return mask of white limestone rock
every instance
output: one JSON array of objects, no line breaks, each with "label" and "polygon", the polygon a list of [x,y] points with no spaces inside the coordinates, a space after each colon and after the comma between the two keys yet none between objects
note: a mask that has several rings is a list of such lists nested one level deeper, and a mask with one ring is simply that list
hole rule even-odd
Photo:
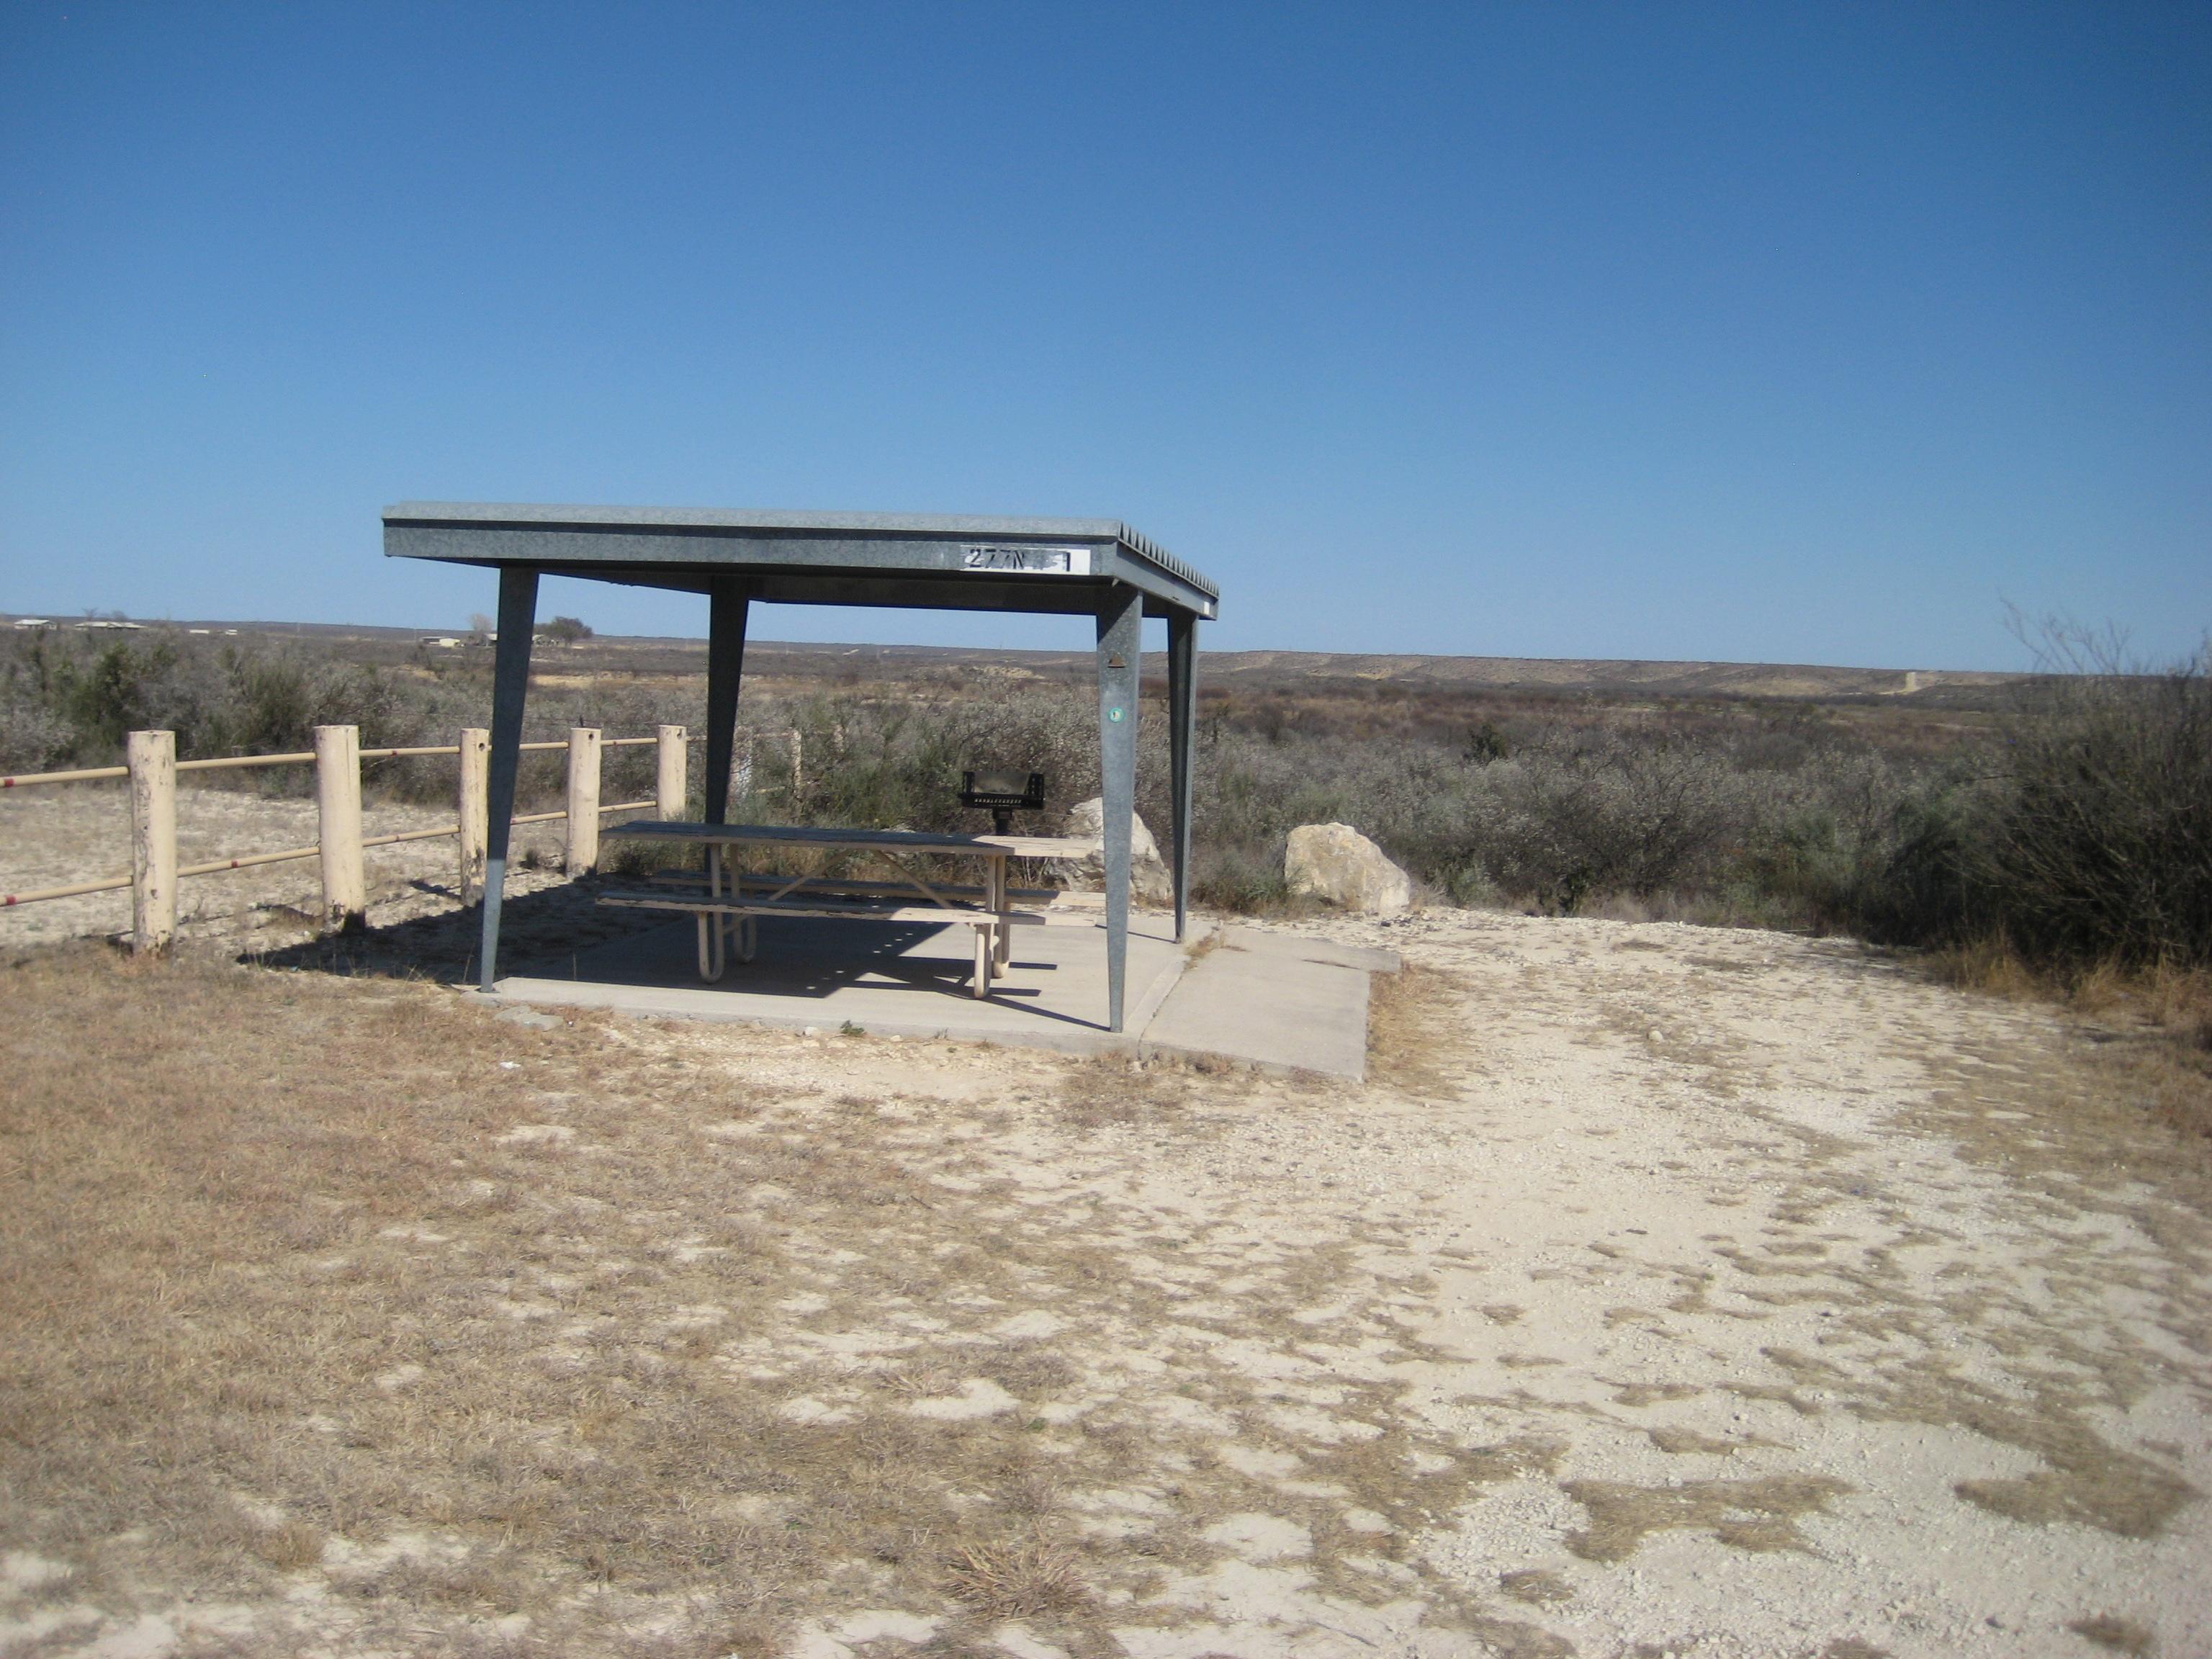
[{"label": "white limestone rock", "polygon": [[1290,831],[1285,861],[1285,883],[1293,893],[1314,896],[1347,909],[1376,915],[1395,915],[1406,911],[1412,902],[1412,883],[1407,872],[1390,860],[1374,842],[1347,824],[1333,823],[1300,826]]},{"label": "white limestone rock", "polygon": [[[1103,798],[1093,798],[1076,804],[1069,811],[1061,834],[1092,842],[1093,849],[1077,860],[1056,861],[1052,873],[1064,886],[1082,890],[1103,890],[1104,884]],[[1153,836],[1139,815],[1131,813],[1131,891],[1133,902],[1165,907],[1174,902],[1173,880]]]}]

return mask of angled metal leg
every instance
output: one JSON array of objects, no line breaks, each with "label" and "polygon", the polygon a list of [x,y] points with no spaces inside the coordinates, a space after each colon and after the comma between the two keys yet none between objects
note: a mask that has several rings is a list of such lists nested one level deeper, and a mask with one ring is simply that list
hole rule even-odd
[{"label": "angled metal leg", "polygon": [[495,988],[506,867],[509,851],[538,579],[535,568],[501,568],[487,799],[486,854],[480,942],[481,988],[488,992]]},{"label": "angled metal leg", "polygon": [[1170,853],[1173,872],[1176,939],[1180,942],[1185,936],[1190,883],[1190,854],[1194,797],[1196,618],[1185,611],[1171,611],[1169,619],[1169,677],[1170,738]]},{"label": "angled metal leg", "polygon": [[1135,775],[1141,635],[1141,594],[1137,589],[1116,583],[1103,598],[1097,620],[1103,854],[1105,865],[1109,1030],[1117,1034],[1124,1030],[1132,830]]},{"label": "angled metal leg", "polygon": [[737,580],[724,578],[711,590],[704,822],[719,824],[727,823],[729,787],[733,767],[736,715],[738,705],[750,603],[748,591]]}]

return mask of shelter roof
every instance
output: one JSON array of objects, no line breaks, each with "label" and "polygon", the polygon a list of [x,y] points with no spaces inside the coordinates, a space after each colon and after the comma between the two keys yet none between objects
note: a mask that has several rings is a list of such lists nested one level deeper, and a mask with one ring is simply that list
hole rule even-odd
[{"label": "shelter roof", "polygon": [[1217,615],[1218,589],[1207,578],[1124,523],[1111,520],[408,501],[384,511],[386,555],[488,566],[525,566],[558,574],[703,592],[725,580],[741,579],[752,597],[774,602],[1082,613],[1097,610],[1099,587],[1118,581],[1141,590],[1149,615],[1181,611],[1209,620]]}]

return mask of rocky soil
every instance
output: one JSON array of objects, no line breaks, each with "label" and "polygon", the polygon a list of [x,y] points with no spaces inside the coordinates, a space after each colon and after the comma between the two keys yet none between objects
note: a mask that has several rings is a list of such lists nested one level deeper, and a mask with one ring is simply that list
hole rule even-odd
[{"label": "rocky soil", "polygon": [[[1377,1000],[1373,1075],[1366,1085],[1073,1063],[1047,1054],[716,1028],[628,1025],[596,1039],[682,1080],[617,1115],[565,1091],[517,1101],[474,1175],[555,1211],[595,1179],[590,1147],[672,1170],[754,1142],[848,1135],[930,1197],[891,1210],[790,1188],[677,1191],[635,1224],[570,1243],[562,1291],[501,1267],[502,1330],[576,1375],[684,1333],[681,1365],[653,1387],[738,1389],[787,1436],[1005,1432],[1047,1480],[1023,1486],[1030,1556],[854,1556],[803,1588],[777,1642],[809,1659],[933,1653],[1335,1659],[1385,1655],[1926,1656],[2212,1652],[2212,1248],[2203,1155],[2154,1121],[2112,1056],[2125,1038],[1949,989],[1853,943],[1680,927],[1437,912],[1296,926],[1402,951],[1409,971]],[[685,1632],[684,1601],[587,1595],[476,1622],[447,1607],[380,1626],[337,1589],[398,1533],[333,1543],[263,1597],[197,1604],[190,1583],[148,1583],[130,1603],[64,1594],[73,1564],[23,1539],[6,1556],[0,1652],[437,1651],[613,1651]],[[353,1255],[405,1252],[415,1280],[512,1249],[459,1200],[388,1227]],[[765,1243],[741,1289],[684,1243],[733,1204]],[[593,1249],[623,1257],[624,1300],[580,1307]],[[945,1525],[1012,1500],[981,1475],[947,1486]],[[888,1274],[891,1260],[954,1263],[933,1291]],[[799,1498],[720,1493],[749,1528]],[[477,1540],[423,1522],[407,1547],[465,1553]],[[620,1637],[561,1622],[587,1604],[621,1610]],[[420,984],[397,992],[443,1009],[453,994]],[[392,915],[428,898],[393,876]],[[505,1043],[537,1039],[474,1012]]]}]

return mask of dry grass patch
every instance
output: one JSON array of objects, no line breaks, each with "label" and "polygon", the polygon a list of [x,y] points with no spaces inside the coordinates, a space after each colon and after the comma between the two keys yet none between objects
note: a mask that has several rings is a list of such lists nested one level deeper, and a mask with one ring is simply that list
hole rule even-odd
[{"label": "dry grass patch", "polygon": [[1468,982],[1448,970],[1408,962],[1395,973],[1369,975],[1368,1067],[1370,1080],[1420,1097],[1455,1094],[1460,1079],[1475,1063]]},{"label": "dry grass patch", "polygon": [[[1114,1623],[1173,1621],[1146,1598],[1222,1557],[1206,1529],[1255,1510],[1304,1526],[1333,1594],[1387,1598],[1404,1586],[1337,1565],[1339,1550],[1430,1578],[1405,1535],[1540,1455],[1513,1447],[1471,1458],[1399,1416],[1401,1346],[1345,1346],[1356,1376],[1302,1352],[1345,1337],[1297,1313],[1340,1304],[1346,1332],[1407,1286],[1356,1266],[1349,1238],[1310,1236],[1288,1250],[1224,1222],[1163,1217],[1077,1181],[1036,1193],[1032,1171],[1203,1144],[1251,1077],[1202,1079],[1176,1066],[1005,1060],[1008,1098],[925,1099],[805,1077],[818,1060],[796,1038],[638,1027],[586,1015],[553,1030],[511,1025],[434,988],[187,962],[149,967],[87,949],[9,964],[0,1162],[0,1534],[58,1565],[76,1605],[118,1620],[218,1596],[253,1610],[240,1655],[349,1641],[466,1648],[499,1620],[560,1651],[768,1652],[803,1621],[867,1606],[952,1620],[1020,1605],[1053,1641],[1085,1651]],[[1219,1456],[1231,1442],[1311,1473],[1297,1492]],[[1352,1511],[1389,1516],[1391,1536],[1346,1531]]]},{"label": "dry grass patch", "polygon": [[1065,1546],[1032,1542],[1010,1546],[973,1546],[962,1549],[947,1574],[947,1586],[954,1598],[980,1613],[994,1617],[1027,1616],[1069,1611],[1085,1606],[1091,1596],[1080,1574],[1079,1553]]},{"label": "dry grass patch", "polygon": [[1563,1482],[1563,1489],[1589,1513],[1589,1525],[1565,1538],[1568,1549],[1593,1562],[1626,1560],[1651,1532],[1683,1529],[1707,1532],[1724,1544],[1751,1551],[1810,1550],[1796,1522],[1805,1514],[1826,1513],[1830,1500],[1856,1490],[1846,1482],[1826,1476],[1786,1475],[1731,1481],[1696,1481],[1659,1488],[1594,1480]]},{"label": "dry grass patch", "polygon": [[2110,961],[2070,969],[2039,969],[2027,963],[2000,937],[1930,953],[1927,963],[1935,978],[1951,986],[2010,1000],[2059,1004],[2078,1018],[2084,1035],[2101,1047],[2118,1087],[2133,1095],[2150,1115],[2197,1142],[2198,1168],[2212,1172],[2212,970],[2164,963],[2134,969]]},{"label": "dry grass patch", "polygon": [[[1182,1115],[1189,1102],[1194,1070],[1189,1063],[1165,1056],[1146,1057],[1106,1053],[1066,1063],[1055,1095],[1064,1121],[1073,1127],[1091,1129],[1155,1122],[1164,1117]],[[1231,1068],[1222,1066],[1211,1070],[1227,1074]]]}]

